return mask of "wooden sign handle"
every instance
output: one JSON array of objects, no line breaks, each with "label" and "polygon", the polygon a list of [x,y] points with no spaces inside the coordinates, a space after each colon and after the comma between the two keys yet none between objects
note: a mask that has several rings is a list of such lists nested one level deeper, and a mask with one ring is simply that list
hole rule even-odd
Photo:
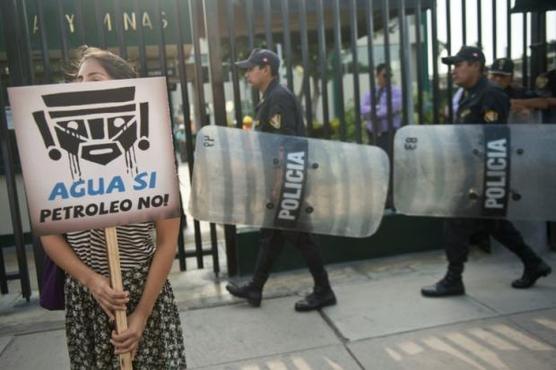
[{"label": "wooden sign handle", "polygon": [[[109,227],[105,229],[105,234],[107,253],[111,283],[113,289],[123,290],[123,286],[121,272],[119,251],[116,227]],[[119,333],[127,329],[127,316],[125,310],[115,310],[116,330]],[[119,354],[120,370],[133,370],[132,366],[131,353],[128,353]]]}]

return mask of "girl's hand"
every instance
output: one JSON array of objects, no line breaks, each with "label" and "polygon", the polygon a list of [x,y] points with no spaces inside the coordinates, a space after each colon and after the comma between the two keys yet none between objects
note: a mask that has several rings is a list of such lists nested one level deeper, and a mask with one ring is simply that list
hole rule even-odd
[{"label": "girl's hand", "polygon": [[96,273],[87,286],[94,298],[112,321],[114,320],[114,311],[119,310],[126,311],[126,305],[129,300],[129,293],[126,291],[116,290],[111,288],[109,280],[105,277]]},{"label": "girl's hand", "polygon": [[132,360],[134,359],[147,322],[148,317],[137,311],[136,311],[127,317],[128,323],[128,327],[126,330],[119,334],[115,331],[112,332],[112,337],[111,342],[115,348],[115,354],[131,353]]}]

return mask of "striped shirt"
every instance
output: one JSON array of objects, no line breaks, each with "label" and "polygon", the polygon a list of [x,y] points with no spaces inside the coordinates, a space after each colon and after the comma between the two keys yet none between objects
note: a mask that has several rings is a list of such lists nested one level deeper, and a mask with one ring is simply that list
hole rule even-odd
[{"label": "striped shirt", "polygon": [[[154,253],[155,249],[153,238],[154,223],[143,223],[117,227],[117,236],[119,249],[121,269],[123,271],[127,271],[142,265],[149,261]],[[106,249],[104,229],[91,229],[86,231],[72,232],[67,234],[67,238],[68,242],[81,261],[98,273],[108,276],[109,272]]]}]

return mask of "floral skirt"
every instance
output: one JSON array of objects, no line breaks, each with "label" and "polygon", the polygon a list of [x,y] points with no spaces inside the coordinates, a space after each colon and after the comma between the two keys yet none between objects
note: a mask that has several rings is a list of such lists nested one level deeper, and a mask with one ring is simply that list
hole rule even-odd
[{"label": "floral skirt", "polygon": [[[109,369],[120,370],[118,356],[114,355],[114,348],[110,341],[113,325],[109,320],[107,316],[86,288],[69,276],[65,285],[66,315],[66,333],[71,369]],[[183,336],[178,311],[174,301],[174,296],[170,285],[167,280],[155,304],[151,315],[148,320],[133,363],[133,370],[176,369],[186,369],[186,364]],[[148,264],[133,270],[122,272],[124,290],[128,290],[130,294],[130,300],[127,306],[127,315],[131,314],[140,300],[149,268]]]}]

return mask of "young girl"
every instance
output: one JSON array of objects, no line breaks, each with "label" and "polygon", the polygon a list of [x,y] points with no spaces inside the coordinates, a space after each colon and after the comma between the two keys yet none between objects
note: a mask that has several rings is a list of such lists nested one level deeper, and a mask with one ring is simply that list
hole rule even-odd
[{"label": "young girl", "polygon": [[[110,285],[104,233],[104,228],[68,233],[66,239],[61,235],[52,235],[40,237],[47,255],[67,273],[65,288],[66,312],[66,333],[71,369],[119,369],[118,354],[132,352],[133,369],[186,369],[182,330],[178,312],[171,287],[167,279],[176,251],[177,238],[179,230],[179,217],[149,223],[121,226],[117,228],[124,291],[112,289]],[[107,51],[94,48],[86,48],[78,65],[76,80],[80,82],[132,78],[137,76],[127,61]],[[119,334],[115,331],[114,310],[127,310],[128,329]],[[156,242],[151,233],[156,230]]]}]

